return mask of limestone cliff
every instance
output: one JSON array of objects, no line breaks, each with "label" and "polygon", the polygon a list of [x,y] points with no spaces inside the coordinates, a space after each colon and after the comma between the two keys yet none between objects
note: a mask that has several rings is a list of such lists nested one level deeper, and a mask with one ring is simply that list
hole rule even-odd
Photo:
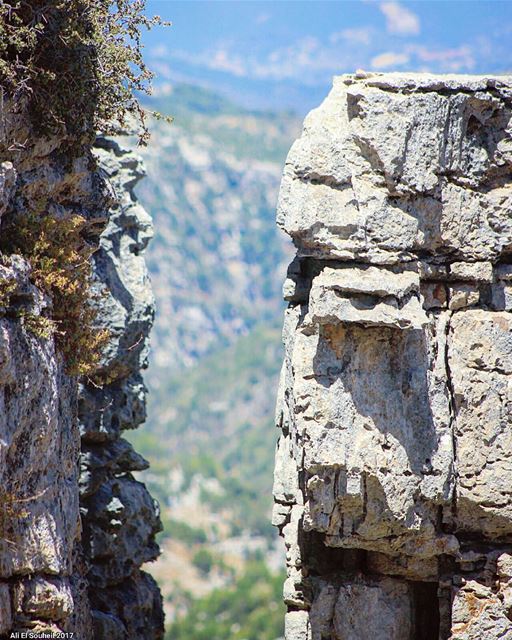
[{"label": "limestone cliff", "polygon": [[[139,567],[159,554],[154,537],[160,526],[157,506],[143,486],[130,473],[148,465],[121,436],[124,430],[138,427],[145,420],[145,390],[141,375],[147,357],[148,335],[153,320],[153,300],[142,254],[152,233],[151,220],[132,195],[134,186],[144,173],[139,158],[119,139],[100,137],[93,152],[85,143],[78,154],[65,135],[49,137],[35,135],[25,117],[5,104],[1,112],[0,159],[0,243],[5,229],[13,220],[28,221],[19,231],[28,234],[35,216],[50,216],[58,231],[59,223],[78,213],[88,222],[84,231],[88,244],[98,247],[92,256],[95,286],[96,326],[108,330],[108,339],[99,362],[81,381],[71,373],[62,348],[74,337],[50,322],[53,300],[34,284],[34,265],[3,242],[0,266],[0,638],[12,631],[72,631],[78,640],[143,640],[163,638],[163,617],[159,588]],[[64,247],[67,239],[57,236]]]},{"label": "limestone cliff", "polygon": [[303,134],[289,152],[281,187],[277,221],[298,247],[283,291],[288,304],[284,330],[285,354],[276,421],[281,431],[276,457],[273,520],[286,540],[288,574],[283,593],[287,605],[286,640],[379,640],[512,638],[512,78],[361,74],[336,78],[329,97],[305,119]]}]

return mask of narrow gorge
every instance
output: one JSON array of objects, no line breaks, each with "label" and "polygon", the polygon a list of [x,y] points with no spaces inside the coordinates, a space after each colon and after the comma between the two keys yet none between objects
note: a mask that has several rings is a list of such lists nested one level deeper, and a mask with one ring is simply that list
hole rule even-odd
[{"label": "narrow gorge", "polygon": [[285,539],[288,577],[284,586],[287,640],[488,640],[512,637],[512,79],[496,77],[360,73],[336,78],[330,95],[305,120],[303,132],[288,154],[278,204],[278,222],[298,248],[283,289],[288,305],[284,326],[285,358],[281,378],[276,420],[281,433],[276,454],[273,521]]}]

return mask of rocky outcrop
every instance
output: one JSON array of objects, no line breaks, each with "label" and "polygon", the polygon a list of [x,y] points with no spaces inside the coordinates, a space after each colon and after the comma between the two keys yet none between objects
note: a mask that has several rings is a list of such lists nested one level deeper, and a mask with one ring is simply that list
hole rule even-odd
[{"label": "rocky outcrop", "polygon": [[[145,390],[140,371],[145,365],[154,306],[142,254],[151,234],[151,218],[135,201],[132,188],[143,173],[139,159],[118,139],[98,138],[95,161],[87,144],[77,153],[66,138],[34,136],[26,119],[3,103],[0,134],[0,204],[2,253],[0,264],[0,638],[12,631],[53,632],[69,631],[81,640],[163,638],[163,615],[159,591],[152,579],[139,568],[143,563],[156,557],[155,535],[160,526],[157,506],[141,483],[130,474],[148,465],[121,436],[123,430],[138,427],[145,419]],[[109,337],[99,366],[80,382],[68,372],[67,362],[56,345],[56,334],[44,323],[52,307],[52,299],[33,284],[31,261],[11,251],[3,240],[4,224],[17,217],[48,214],[61,219],[78,213],[87,220],[87,241],[99,247],[93,256],[98,328],[108,329]]]},{"label": "rocky outcrop", "polygon": [[154,315],[154,303],[143,254],[152,233],[151,218],[135,199],[134,187],[145,174],[140,157],[132,151],[133,140],[122,136],[115,138],[97,138],[95,152],[100,167],[113,191],[115,206],[111,209],[107,226],[100,236],[99,249],[94,255],[94,275],[99,293],[96,304],[99,308],[96,320],[99,326],[108,330],[109,340],[95,375],[83,380],[79,391],[78,416],[81,434],[81,472],[80,481],[81,509],[84,526],[83,546],[89,563],[88,582],[95,638],[142,640],[163,637],[162,603],[157,585],[149,575],[139,569],[143,563],[156,559],[159,552],[154,536],[161,530],[158,507],[142,483],[134,479],[131,472],[145,470],[149,465],[121,435],[124,430],[137,428],[145,419],[145,388],[140,371],[147,366],[148,338]]},{"label": "rocky outcrop", "polygon": [[306,118],[301,138],[293,145],[286,162],[278,208],[278,223],[291,236],[297,249],[283,290],[288,304],[284,328],[285,356],[279,393],[277,423],[281,431],[276,456],[273,521],[286,540],[288,577],[284,589],[287,640],[358,639],[391,640],[512,638],[510,587],[512,556],[511,384],[512,357],[512,78],[362,74],[337,78],[327,100]]}]

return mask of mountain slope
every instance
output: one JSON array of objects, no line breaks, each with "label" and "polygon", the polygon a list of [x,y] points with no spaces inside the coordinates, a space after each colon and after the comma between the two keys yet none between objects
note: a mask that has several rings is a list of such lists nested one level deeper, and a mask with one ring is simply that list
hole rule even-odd
[{"label": "mountain slope", "polygon": [[190,365],[204,355],[246,333],[257,323],[275,317],[281,307],[280,288],[289,254],[287,240],[276,229],[274,221],[278,187],[284,158],[298,127],[297,119],[288,114],[250,113],[204,90],[186,86],[177,86],[169,96],[159,96],[151,106],[164,113],[172,111],[175,119],[171,126],[162,121],[154,123],[151,143],[143,152],[149,177],[140,184],[139,196],[154,218],[156,233],[147,255],[158,305],[156,323],[153,333],[153,361],[149,382],[156,387],[159,379],[152,374],[160,368],[172,369]]},{"label": "mountain slope", "polygon": [[[242,584],[247,571],[274,572],[282,565],[275,534],[269,526],[273,459],[276,436],[273,421],[275,389],[282,357],[279,327],[283,308],[281,286],[292,249],[275,226],[275,207],[281,172],[287,150],[298,131],[299,121],[289,113],[274,114],[247,111],[206,90],[185,85],[175,87],[170,95],[158,95],[149,107],[175,116],[175,123],[153,122],[151,143],[143,152],[149,176],[141,184],[138,195],[155,220],[155,237],[146,254],[157,302],[157,317],[152,337],[153,351],[147,380],[150,391],[147,425],[130,439],[153,465],[143,476],[160,502],[165,529],[162,535],[163,556],[152,570],[161,585],[167,601],[168,621],[179,620],[172,633],[189,633],[203,607],[212,607],[219,597],[235,602],[236,584]],[[245,638],[258,640],[257,624],[252,637],[245,622],[240,622]],[[261,620],[259,612],[247,612],[248,619]],[[190,640],[203,638],[199,631]],[[274,608],[282,605],[272,597]]]}]

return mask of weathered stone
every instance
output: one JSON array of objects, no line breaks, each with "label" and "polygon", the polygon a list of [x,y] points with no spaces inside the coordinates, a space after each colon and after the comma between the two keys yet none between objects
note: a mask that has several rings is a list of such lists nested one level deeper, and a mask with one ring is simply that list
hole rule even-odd
[{"label": "weathered stone", "polygon": [[298,476],[297,467],[290,448],[290,437],[281,437],[277,445],[276,454],[276,463],[274,475],[274,494],[276,501],[284,504],[291,503],[296,503],[299,495]]},{"label": "weathered stone", "polygon": [[9,577],[19,574],[47,573],[69,575],[72,570],[72,555],[74,544],[80,532],[78,504],[78,432],[74,418],[74,408],[76,401],[76,386],[64,372],[63,363],[56,353],[53,339],[38,338],[16,320],[1,318],[0,324],[3,352],[3,383],[0,389],[0,477],[2,486],[0,500],[0,576]]},{"label": "weathered stone", "polygon": [[437,309],[446,309],[448,297],[448,288],[443,283],[433,282],[423,282],[420,288],[423,309],[427,311]]},{"label": "weathered stone", "polygon": [[450,639],[455,640],[480,640],[484,638],[512,638],[512,621],[507,617],[508,611],[504,606],[499,593],[495,593],[492,588],[483,585],[475,580],[465,582],[463,587],[454,589],[454,596],[452,610],[452,627]]},{"label": "weathered stone", "polygon": [[109,476],[134,471],[141,471],[149,467],[149,463],[139,454],[133,448],[126,440],[120,439],[105,446],[94,444],[83,444],[81,456],[80,491],[82,497],[86,497],[98,490],[101,485]]},{"label": "weathered stone", "polygon": [[278,223],[292,238],[298,251],[289,271],[284,295],[289,302],[283,333],[285,352],[275,419],[282,432],[276,455],[274,521],[285,540],[288,577],[283,590],[287,607],[285,640],[365,638],[458,640],[512,638],[511,608],[512,482],[511,449],[512,377],[512,230],[510,174],[512,167],[512,78],[364,73],[337,78],[327,99],[305,119],[303,134],[288,154],[279,198]]},{"label": "weathered stone", "polygon": [[83,508],[87,509],[85,519],[86,537],[89,555],[93,564],[90,571],[89,578],[93,587],[105,588],[110,585],[114,585],[129,577],[135,569],[145,562],[156,559],[159,550],[154,540],[154,536],[161,528],[158,511],[153,500],[142,483],[138,482],[127,476],[109,479],[89,498],[83,501]]},{"label": "weathered stone", "polygon": [[332,325],[352,323],[368,326],[395,327],[399,329],[415,328],[419,329],[429,322],[421,307],[419,299],[419,279],[417,274],[411,271],[396,273],[374,267],[333,269],[326,267],[313,281],[309,298],[309,312],[305,320],[307,324]]},{"label": "weathered stone", "polygon": [[[128,640],[154,640],[163,638],[163,611],[157,585],[138,570],[141,564],[158,556],[155,534],[160,528],[158,508],[142,484],[131,478],[130,472],[146,468],[148,463],[120,438],[123,430],[137,428],[145,419],[145,388],[140,372],[146,365],[149,332],[153,318],[153,299],[144,260],[144,250],[152,234],[151,218],[137,202],[132,189],[144,173],[140,160],[124,143],[105,138],[98,139],[97,166],[87,145],[70,153],[67,139],[40,137],[30,130],[22,112],[11,113],[8,105],[1,117],[14,128],[7,133],[14,139],[26,139],[28,144],[0,159],[0,216],[4,225],[26,213],[45,211],[57,218],[79,213],[88,221],[87,241],[100,247],[93,255],[98,328],[108,329],[109,337],[99,368],[80,382],[66,373],[66,364],[51,333],[40,329],[34,319],[51,316],[51,297],[33,285],[30,261],[18,255],[2,254],[0,268],[0,530],[0,618],[0,636],[13,630],[54,633],[69,632],[81,640],[110,637]],[[108,605],[101,599],[102,589],[108,590]],[[79,460],[83,471],[79,480]]]},{"label": "weathered stone", "polygon": [[83,441],[89,443],[104,443],[118,439],[122,431],[136,428],[143,423],[146,417],[146,388],[140,374],[133,374],[128,377],[100,387],[89,384],[81,384],[78,405],[78,413],[80,430]]},{"label": "weathered stone", "polygon": [[347,582],[340,587],[334,607],[334,614],[333,625],[335,633],[338,638],[349,638],[353,640],[366,640],[370,638],[377,640],[410,640],[412,633],[412,593],[410,588],[406,583],[388,578],[383,578],[375,582],[365,581],[362,584]]},{"label": "weathered stone", "polygon": [[[99,239],[99,249],[94,256],[94,276],[97,289],[101,294],[97,299],[97,324],[108,331],[109,339],[94,379],[83,380],[80,390],[78,412],[82,443],[80,488],[84,530],[84,548],[90,564],[88,576],[94,625],[98,632],[132,640],[158,639],[163,637],[163,614],[157,585],[138,571],[141,564],[155,559],[159,552],[154,536],[161,530],[158,506],[141,483],[134,480],[130,472],[147,468],[148,464],[121,436],[124,430],[137,428],[145,419],[145,388],[140,371],[147,366],[148,338],[154,315],[154,304],[143,253],[152,235],[151,217],[138,203],[134,193],[135,186],[145,173],[140,157],[134,154],[126,137],[113,138],[99,137],[94,151],[109,181],[116,200],[107,225]],[[144,625],[147,615],[152,620]]]},{"label": "weathered stone", "polygon": [[22,581],[14,590],[14,605],[17,611],[21,611],[28,616],[40,619],[56,620],[57,621],[67,618],[72,612],[74,608],[72,592],[68,579],[38,577]]},{"label": "weathered stone", "polygon": [[396,73],[385,88],[373,78],[357,79],[351,76],[336,78],[331,92],[324,102],[306,118],[303,135],[293,146],[287,159],[278,208],[278,221],[296,242],[300,254],[372,263],[392,263],[411,256],[418,250],[437,251],[476,260],[495,259],[510,248],[512,241],[512,221],[508,214],[512,197],[499,178],[509,171],[511,159],[505,143],[508,139],[509,93],[505,79],[488,84],[489,89],[469,90],[454,76],[452,89],[445,93],[436,89],[444,83],[438,79],[430,84],[426,74],[424,84],[410,83],[409,77]]},{"label": "weathered stone", "polygon": [[106,228],[101,235],[99,249],[94,256],[95,274],[99,289],[103,294],[98,301],[99,314],[98,323],[109,330],[109,342],[103,354],[103,360],[100,371],[112,379],[126,378],[146,365],[149,332],[154,319],[154,301],[143,253],[153,234],[150,215],[138,203],[133,191],[137,183],[145,174],[141,159],[126,146],[115,140],[107,138],[98,138],[96,152],[99,161],[109,178],[116,197],[116,205],[112,211]]},{"label": "weathered stone", "polygon": [[367,568],[370,573],[406,578],[412,580],[421,580],[427,582],[439,582],[439,571],[438,560],[436,556],[424,559],[406,555],[391,556],[377,552],[368,552],[366,559]]},{"label": "weathered stone", "polygon": [[[76,419],[77,381],[68,375],[62,354],[57,350],[54,336],[38,327],[39,318],[52,316],[52,297],[35,286],[30,260],[20,255],[8,238],[3,238],[0,273],[0,486],[0,576],[9,580],[11,594],[2,586],[0,593],[0,610],[10,612],[0,634],[24,629],[60,632],[66,629],[86,640],[92,639],[87,595],[82,586],[83,564],[80,547],[81,531],[78,486],[78,468],[80,437]],[[105,211],[110,202],[104,180],[92,162],[89,149],[85,146],[69,155],[68,140],[62,137],[41,137],[29,128],[26,116],[20,109],[15,115],[8,100],[2,107],[3,132],[8,139],[27,140],[20,148],[4,148],[0,160],[0,213],[2,220],[0,235],[25,215],[46,212],[58,218],[79,213],[91,223],[89,241],[94,243],[102,229]]]},{"label": "weathered stone", "polygon": [[478,309],[455,314],[451,320],[449,361],[455,404],[454,432],[457,445],[457,465],[459,477],[457,492],[457,523],[462,530],[476,532],[491,539],[512,536],[512,489],[510,481],[512,476],[512,463],[509,456],[512,446],[512,389],[510,383],[512,372],[512,314],[503,312],[490,313],[484,310]]},{"label": "weathered stone", "polygon": [[12,162],[5,161],[0,163],[0,218],[7,209],[10,203],[10,200],[13,194],[16,177],[16,173],[13,166]]},{"label": "weathered stone", "polygon": [[[423,553],[426,548],[413,542],[424,530],[424,545],[432,545],[441,553],[455,543],[449,536],[432,534],[437,518],[438,505],[449,505],[452,497],[452,438],[449,426],[448,393],[442,385],[445,368],[443,353],[445,336],[441,319],[432,343],[418,331],[358,327],[351,324],[328,326],[312,335],[298,332],[290,355],[294,375],[293,384],[295,432],[302,442],[303,467],[308,478],[305,527],[325,532],[331,545],[356,546],[385,552],[412,543],[411,554]],[[434,397],[435,407],[428,402],[429,395]]]},{"label": "weathered stone", "polygon": [[303,611],[294,611],[292,610],[287,613],[285,617],[285,638],[292,638],[296,640],[312,640],[310,626],[307,612]]},{"label": "weathered stone", "polygon": [[472,285],[457,285],[448,287],[449,305],[450,310],[455,311],[468,307],[477,305],[480,299],[480,292],[478,288]]},{"label": "weathered stone", "polygon": [[6,634],[12,627],[13,620],[12,617],[11,598],[10,597],[9,585],[5,583],[0,583],[0,634]]},{"label": "weathered stone", "polygon": [[99,638],[107,638],[113,640],[124,640],[127,636],[126,629],[123,623],[119,619],[112,615],[101,612],[102,611],[93,610],[92,614],[94,637]]},{"label": "weathered stone", "polygon": [[289,516],[291,509],[290,505],[279,504],[281,503],[276,502],[273,507],[272,516],[272,523],[274,526],[281,527],[285,524]]},{"label": "weathered stone", "polygon": [[117,621],[121,621],[126,629],[126,636],[121,636],[124,640],[152,638],[163,638],[163,616],[162,599],[157,586],[152,577],[141,571],[135,571],[131,577],[118,586],[95,591],[92,598],[93,605],[103,612],[113,617],[116,621],[116,629],[121,628]]},{"label": "weathered stone", "polygon": [[477,262],[473,263],[461,262],[455,262],[450,264],[450,272],[449,276],[450,280],[477,282],[485,282],[490,283],[493,279],[493,267],[491,262]]}]

